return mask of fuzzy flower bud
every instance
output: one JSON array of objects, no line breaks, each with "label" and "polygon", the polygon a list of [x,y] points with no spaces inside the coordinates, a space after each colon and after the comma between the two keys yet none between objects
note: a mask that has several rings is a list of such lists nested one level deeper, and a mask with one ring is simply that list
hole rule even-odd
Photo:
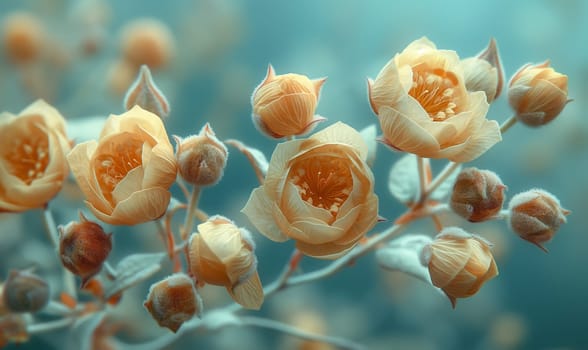
[{"label": "fuzzy flower bud", "polygon": [[454,185],[450,203],[452,210],[460,216],[471,222],[478,222],[488,220],[496,216],[500,211],[502,207],[504,199],[504,191],[506,187],[494,172],[487,170],[480,170],[474,167],[470,167],[462,170],[458,176]]},{"label": "fuzzy flower bud", "polygon": [[44,308],[49,301],[50,292],[48,283],[36,275],[30,272],[12,270],[9,275],[3,286],[2,296],[4,307],[12,312],[18,313],[29,312],[36,312]]},{"label": "fuzzy flower bud", "polygon": [[5,17],[3,23],[1,43],[3,47],[4,52],[13,63],[20,64],[25,64],[30,63],[39,59],[44,51],[45,33],[44,29],[39,18],[30,13],[20,12],[15,12]]},{"label": "fuzzy flower bud", "polygon": [[487,281],[498,275],[498,270],[490,249],[490,243],[457,227],[447,227],[438,234],[433,242],[424,247],[421,256],[422,264],[428,267],[433,285],[443,290],[455,308],[457,298],[463,298],[471,296],[478,292],[482,285]]},{"label": "fuzzy flower bud", "polygon": [[139,74],[135,82],[130,86],[124,99],[124,107],[129,111],[133,106],[137,105],[144,109],[157,115],[164,120],[169,115],[170,109],[169,104],[165,96],[156,85],[152,78],[151,72],[147,65],[142,65],[139,71]]},{"label": "fuzzy flower bud", "polygon": [[297,74],[276,75],[273,67],[269,65],[266,77],[254,91],[251,100],[253,111],[252,117],[255,125],[262,133],[274,138],[279,138],[304,134],[313,129],[318,122],[325,120],[325,118],[315,115],[315,111],[318,101],[321,88],[327,78],[311,80],[306,76]]},{"label": "fuzzy flower bud", "polygon": [[106,234],[100,225],[87,219],[80,211],[80,222],[69,222],[65,227],[59,225],[58,229],[60,236],[59,252],[62,264],[72,273],[81,277],[83,286],[96,274],[100,271],[104,262],[112,249],[111,234]]},{"label": "fuzzy flower bud", "polygon": [[523,239],[533,243],[546,252],[548,251],[542,244],[551,240],[561,224],[566,223],[566,216],[571,212],[562,208],[558,199],[553,195],[541,189],[534,189],[515,195],[511,200],[509,204],[509,222],[511,229]]},{"label": "fuzzy flower bud", "polygon": [[152,285],[144,305],[146,308],[161,327],[166,327],[176,333],[184,322],[190,320],[195,314],[199,317],[203,307],[202,301],[196,290],[192,281],[186,274],[177,273],[166,278]]},{"label": "fuzzy flower bud", "polygon": [[509,103],[516,113],[517,119],[529,126],[537,127],[551,122],[563,109],[568,101],[568,76],[557,72],[549,66],[550,62],[546,60],[544,63],[535,65],[528,64],[519,69],[510,80],[508,93]]},{"label": "fuzzy flower bud", "polygon": [[501,94],[503,83],[503,71],[495,39],[492,38],[487,48],[475,57],[467,58],[461,61],[464,72],[465,85],[468,91],[485,91],[488,104],[492,102]]},{"label": "fuzzy flower bud", "polygon": [[254,253],[254,243],[248,231],[242,228],[238,228],[233,222],[223,216],[214,216],[198,226],[198,232],[192,235],[189,242],[189,261],[190,269],[199,283],[208,283],[214,285],[224,286],[235,301],[248,309],[260,309],[264,299],[263,290],[257,271],[257,259]]},{"label": "fuzzy flower bud", "polygon": [[166,24],[158,20],[150,18],[140,18],[127,23],[122,30],[120,41],[120,45],[122,56],[125,60],[137,68],[144,64],[148,66],[152,69],[158,69],[163,68],[168,65],[174,55],[175,47],[175,40],[171,31]]},{"label": "fuzzy flower bud", "polygon": [[208,186],[216,184],[222,178],[228,155],[228,151],[225,145],[216,136],[208,122],[201,130],[198,135],[188,137],[184,139],[174,136],[177,145],[176,150],[176,156],[179,166],[179,172],[183,179],[189,183],[200,186]]}]

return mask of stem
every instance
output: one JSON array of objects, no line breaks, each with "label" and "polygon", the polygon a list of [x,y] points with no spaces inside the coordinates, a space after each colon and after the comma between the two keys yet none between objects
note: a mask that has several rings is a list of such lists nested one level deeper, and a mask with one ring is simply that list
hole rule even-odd
[{"label": "stem", "polygon": [[517,120],[516,115],[515,115],[513,116],[512,116],[500,125],[500,130],[502,135],[503,134],[514,125],[515,125],[518,119]]},{"label": "stem", "polygon": [[42,323],[31,324],[27,326],[27,333],[31,335],[41,333],[48,332],[60,329],[69,326],[75,322],[76,318],[74,317],[68,317],[56,320]]},{"label": "stem", "polygon": [[425,160],[423,157],[417,156],[417,168],[419,179],[419,198],[422,198],[423,194],[425,193],[427,184],[425,170]]},{"label": "stem", "polygon": [[[46,231],[54,247],[58,252],[59,248],[59,236],[53,215],[47,202],[43,208],[43,217]],[[66,293],[67,293],[75,299],[77,299],[77,290],[74,276],[68,269],[63,269],[63,277],[64,289]]]},{"label": "stem", "polygon": [[462,163],[450,162],[433,180],[424,192],[420,199],[419,203],[424,203],[429,196],[457,169]]},{"label": "stem", "polygon": [[342,257],[336,260],[324,268],[298,276],[292,277],[285,281],[280,283],[275,282],[269,285],[264,291],[265,294],[271,294],[279,290],[294,286],[311,282],[331,276],[354,261],[370,252],[380,244],[388,240],[392,237],[400,232],[407,225],[401,224],[393,226],[379,234],[371,237],[366,244],[357,247]]},{"label": "stem", "polygon": [[256,317],[249,316],[239,318],[243,323],[243,325],[264,328],[273,330],[300,338],[313,341],[317,341],[333,345],[341,349],[349,349],[351,350],[364,349],[363,346],[342,338],[321,335],[308,332],[303,330],[277,321]]},{"label": "stem", "polygon": [[190,198],[187,210],[185,221],[181,231],[181,239],[185,241],[188,237],[189,233],[191,232],[194,220],[195,214],[196,209],[198,205],[198,202],[201,191],[201,186],[194,185]]}]

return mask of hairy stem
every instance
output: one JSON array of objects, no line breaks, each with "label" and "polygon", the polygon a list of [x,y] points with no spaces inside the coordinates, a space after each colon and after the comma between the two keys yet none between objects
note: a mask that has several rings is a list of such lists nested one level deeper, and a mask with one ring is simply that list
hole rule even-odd
[{"label": "hairy stem", "polygon": [[508,130],[514,125],[516,124],[517,120],[516,115],[514,116],[512,116],[501,124],[500,127],[501,134],[503,134]]},{"label": "hairy stem", "polygon": [[192,190],[187,210],[186,215],[185,221],[181,231],[181,239],[185,241],[188,237],[192,229],[193,224],[198,203],[201,191],[201,187],[195,185]]},{"label": "hairy stem", "polygon": [[461,163],[450,162],[432,181],[426,189],[421,197],[421,202],[426,201],[431,194],[457,169],[458,169]]},{"label": "hairy stem", "polygon": [[240,319],[245,326],[251,326],[269,329],[273,330],[307,340],[316,341],[333,345],[340,349],[346,349],[353,350],[364,349],[365,347],[350,341],[343,338],[322,335],[311,333],[295,327],[273,320],[256,317],[246,316],[248,317],[240,317]]}]

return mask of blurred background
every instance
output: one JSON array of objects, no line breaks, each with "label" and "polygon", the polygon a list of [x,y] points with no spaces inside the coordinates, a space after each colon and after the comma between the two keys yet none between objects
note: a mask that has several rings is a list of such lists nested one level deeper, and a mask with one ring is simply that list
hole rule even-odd
[{"label": "blurred background", "polygon": [[[2,0],[0,10],[0,110],[16,114],[38,98],[46,99],[68,119],[70,137],[80,141],[98,136],[104,117],[124,112],[122,100],[141,63],[149,64],[155,81],[171,103],[171,113],[165,124],[170,135],[189,136],[209,121],[220,139],[236,138],[263,151],[269,159],[276,142],[258,133],[251,122],[250,96],[271,63],[278,74],[294,72],[314,78],[329,77],[323,88],[317,113],[328,118],[318,129],[337,121],[347,122],[358,130],[377,122],[367,102],[366,77],[374,78],[388,60],[414,40],[427,35],[439,48],[456,50],[461,58],[477,55],[493,37],[497,40],[507,80],[522,64],[549,61],[556,70],[569,76],[569,96],[574,100],[553,123],[535,130],[518,124],[505,135],[505,139],[471,165],[496,171],[508,187],[507,197],[531,188],[542,188],[558,196],[564,208],[573,211],[552,242],[547,244],[548,255],[510,232],[505,222],[468,225],[456,218],[447,219],[493,241],[500,276],[486,284],[475,297],[459,301],[456,309],[427,285],[402,274],[380,270],[371,254],[330,279],[284,291],[266,302],[260,314],[326,334],[346,337],[374,349],[587,349],[588,277],[582,266],[588,266],[586,227],[588,223],[588,123],[584,112],[588,107],[588,51],[583,43],[588,35],[588,2],[577,0],[504,1],[412,1],[408,2],[313,0],[286,1],[174,0],[165,1],[51,0]],[[41,265],[39,274],[51,276],[60,265],[42,229],[40,210],[21,214],[0,214],[0,280],[13,268]],[[200,205],[207,213],[224,215],[253,230],[245,216],[239,212],[258,183],[244,156],[232,148],[225,176],[216,187],[204,190]],[[247,328],[184,337],[171,348],[250,349],[330,349],[319,344],[304,343],[277,333]],[[134,343],[169,331],[158,328],[142,306],[149,285],[136,287],[123,298],[119,321],[136,320],[120,330],[120,337]],[[116,234],[112,262],[134,252],[164,250],[152,224],[108,228]],[[404,210],[390,195],[386,185],[391,164],[401,156],[379,145],[374,169],[382,216],[392,220]],[[293,244],[277,244],[254,232],[262,282],[271,282],[289,257]],[[60,224],[76,219],[83,204],[72,183],[51,205]],[[224,289],[207,287],[202,293],[207,310],[228,302]],[[511,113],[504,93],[491,107],[488,117],[503,122]],[[57,336],[41,336],[17,348],[61,348]],[[409,232],[434,234],[432,224],[415,225]],[[301,268],[306,272],[325,264],[305,258]],[[434,161],[434,171],[443,167],[444,162]],[[156,280],[170,271],[167,266]],[[174,187],[174,194],[181,198],[181,192]]]}]

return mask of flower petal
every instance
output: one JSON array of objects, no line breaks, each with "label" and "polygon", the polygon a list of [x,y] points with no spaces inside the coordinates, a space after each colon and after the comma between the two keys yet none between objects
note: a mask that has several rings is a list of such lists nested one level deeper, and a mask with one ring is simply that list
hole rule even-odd
[{"label": "flower petal", "polygon": [[108,223],[115,224],[133,225],[157,219],[164,214],[170,201],[171,195],[169,191],[162,188],[157,187],[141,190],[132,194],[125,200],[118,203],[109,217],[111,221],[103,220]]},{"label": "flower petal", "polygon": [[236,285],[232,288],[227,288],[227,290],[233,299],[234,300],[245,308],[255,310],[259,310],[263,303],[264,299],[263,288],[257,271],[246,280]]},{"label": "flower petal", "polygon": [[279,228],[274,217],[274,212],[278,212],[281,214],[275,203],[270,200],[261,186],[253,190],[247,203],[241,212],[245,214],[253,225],[265,236],[273,241],[282,242],[287,240],[288,238]]}]

